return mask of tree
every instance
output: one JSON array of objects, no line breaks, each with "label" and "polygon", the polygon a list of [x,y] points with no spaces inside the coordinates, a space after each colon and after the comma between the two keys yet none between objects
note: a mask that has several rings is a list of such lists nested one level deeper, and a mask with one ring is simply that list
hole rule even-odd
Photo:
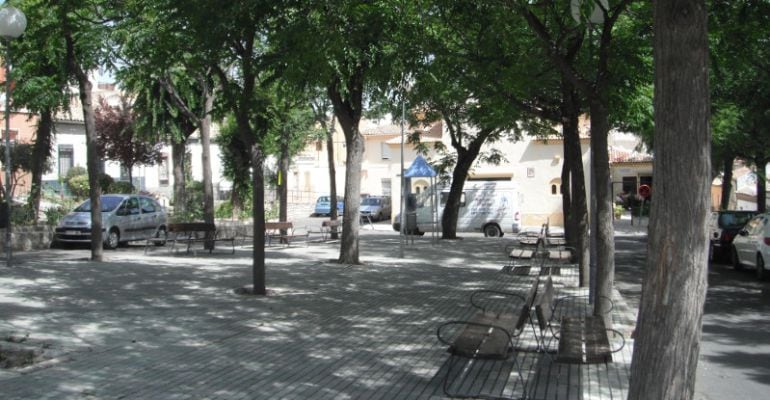
[{"label": "tree", "polygon": [[[611,190],[609,161],[608,138],[610,127],[610,97],[611,79],[613,75],[610,71],[611,52],[613,41],[613,28],[620,17],[634,0],[621,0],[611,7],[607,7],[599,1],[588,1],[591,10],[596,9],[601,15],[600,21],[592,18],[586,25],[589,29],[598,31],[598,46],[596,58],[591,57],[590,68],[582,68],[569,62],[559,50],[562,43],[556,41],[557,37],[536,11],[550,8],[536,7],[526,1],[517,1],[516,7],[540,41],[550,62],[563,73],[570,81],[588,100],[591,123],[591,172],[593,176],[595,199],[592,209],[595,209],[596,221],[591,231],[595,233],[597,274],[595,294],[597,299],[594,310],[594,315],[607,316],[611,306],[610,301],[614,279],[614,234],[612,210],[613,197]],[[546,4],[554,4],[547,0]]]},{"label": "tree", "polygon": [[62,63],[65,67],[66,76],[77,84],[83,113],[87,152],[87,167],[89,178],[89,195],[91,203],[91,260],[101,261],[103,257],[102,238],[101,191],[99,180],[102,171],[98,157],[92,97],[92,84],[87,74],[109,61],[108,31],[107,24],[109,20],[104,14],[111,12],[108,2],[101,0],[76,1],[72,0],[60,1],[43,0],[40,5],[51,10],[53,18],[40,22],[50,24],[57,37],[63,40],[66,52]]},{"label": "tree", "polygon": [[656,154],[654,162],[655,200],[652,205],[647,267],[645,271],[630,378],[629,399],[693,399],[703,311],[707,282],[707,231],[706,224],[710,201],[709,106],[707,21],[706,2],[702,0],[676,0],[667,2],[659,1],[654,3],[655,97],[655,142]]},{"label": "tree", "polygon": [[58,35],[57,26],[52,21],[54,17],[53,11],[39,1],[25,1],[18,2],[19,7],[23,9],[30,23],[21,39],[8,42],[12,48],[14,68],[15,86],[12,100],[16,109],[23,108],[40,116],[36,129],[31,168],[31,184],[28,203],[34,212],[38,216],[42,191],[42,176],[49,168],[54,132],[53,114],[57,111],[69,107],[70,99],[67,87],[68,80],[65,69],[61,61],[65,56],[65,47],[63,39]]},{"label": "tree", "polygon": [[[118,78],[135,93],[150,96],[139,103],[143,112],[149,114],[143,125],[156,129],[166,128],[155,133],[171,143],[174,169],[174,196],[175,212],[185,216],[186,178],[184,171],[187,139],[197,130],[201,139],[203,176],[203,209],[204,222],[214,223],[214,203],[210,148],[211,125],[216,93],[212,68],[205,57],[206,53],[194,47],[195,40],[189,36],[191,32],[185,28],[186,20],[175,18],[172,12],[175,3],[171,1],[138,1],[127,3],[124,16],[116,28],[124,68],[118,74]],[[155,117],[166,112],[170,113],[173,124],[166,118],[161,122]],[[214,246],[209,241],[206,246]]]},{"label": "tree", "polygon": [[401,78],[405,60],[412,56],[407,46],[417,25],[417,4],[395,0],[382,0],[367,2],[348,0],[323,1],[319,0],[299,3],[296,10],[285,11],[281,28],[274,37],[274,55],[286,69],[281,73],[290,81],[301,87],[319,87],[325,89],[345,137],[346,154],[345,203],[339,263],[359,264],[359,223],[361,166],[363,160],[364,140],[358,127],[368,99],[370,104],[385,94],[389,86]]},{"label": "tree", "polygon": [[[443,144],[437,148],[443,156],[439,170],[451,169],[451,183],[441,219],[443,239],[457,239],[457,226],[464,184],[476,162],[500,163],[505,156],[493,148],[484,150],[484,146],[504,139],[515,140],[519,137],[517,121],[521,109],[494,87],[500,83],[496,78],[503,74],[516,75],[523,72],[517,62],[496,62],[502,57],[509,61],[523,55],[526,50],[518,46],[522,41],[508,40],[517,32],[515,26],[508,25],[508,19],[495,4],[487,3],[436,1],[433,9],[426,13],[425,39],[419,53],[431,55],[420,58],[411,69],[414,75],[414,83],[408,94],[413,108],[420,110],[419,116],[411,119],[413,124],[442,120],[450,139],[451,153],[445,152]],[[505,79],[503,84],[518,85],[521,81]]]},{"label": "tree", "polygon": [[[328,170],[329,176],[330,188],[329,186],[330,199],[336,200],[338,196],[337,191],[336,172],[334,152],[334,142],[335,120],[331,105],[328,99],[321,94],[317,94],[311,101],[311,106],[315,120],[321,127],[324,132],[324,137],[326,141]],[[335,206],[330,206],[330,220],[337,220],[338,216],[338,208]],[[330,234],[331,239],[338,240],[338,233],[335,225]]]},{"label": "tree", "polygon": [[757,176],[757,209],[761,212],[766,211],[766,182],[765,169],[770,156],[768,145],[770,141],[770,118],[768,114],[770,87],[767,77],[769,52],[764,42],[769,32],[767,21],[770,16],[770,6],[765,2],[751,0],[725,1],[712,1],[710,20],[711,24],[710,43],[714,50],[711,58],[714,132],[713,143],[715,165],[721,165],[723,172],[723,196],[722,207],[726,206],[729,198],[733,161],[737,156],[754,163]]},{"label": "tree", "polygon": [[99,104],[95,111],[95,124],[98,147],[98,154],[104,159],[118,161],[128,172],[129,183],[133,184],[133,177],[132,170],[135,165],[152,165],[161,161],[161,147],[159,143],[153,143],[143,138],[136,129],[132,107],[129,99],[125,96],[121,96],[121,106],[112,106],[103,98],[99,98]]}]

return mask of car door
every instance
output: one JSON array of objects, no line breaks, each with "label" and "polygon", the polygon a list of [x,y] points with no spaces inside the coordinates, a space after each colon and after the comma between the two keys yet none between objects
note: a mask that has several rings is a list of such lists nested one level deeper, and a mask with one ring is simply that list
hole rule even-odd
[{"label": "car door", "polygon": [[151,199],[146,197],[138,197],[141,211],[141,217],[139,229],[137,231],[140,240],[152,237],[160,224],[162,223],[160,209],[159,205]]},{"label": "car door", "polygon": [[741,263],[750,266],[754,266],[756,258],[755,255],[757,251],[758,241],[756,240],[763,240],[763,229],[762,229],[766,222],[766,216],[757,216],[748,222],[745,227],[734,241],[735,249],[738,254]]}]

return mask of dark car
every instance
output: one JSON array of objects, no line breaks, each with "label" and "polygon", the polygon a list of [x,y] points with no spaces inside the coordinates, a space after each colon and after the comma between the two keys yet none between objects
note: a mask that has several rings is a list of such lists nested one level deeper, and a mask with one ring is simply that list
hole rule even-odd
[{"label": "dark car", "polygon": [[724,210],[716,212],[712,212],[709,222],[710,240],[710,254],[713,259],[723,259],[729,256],[733,240],[735,237],[751,218],[758,214],[758,211],[736,210]]}]

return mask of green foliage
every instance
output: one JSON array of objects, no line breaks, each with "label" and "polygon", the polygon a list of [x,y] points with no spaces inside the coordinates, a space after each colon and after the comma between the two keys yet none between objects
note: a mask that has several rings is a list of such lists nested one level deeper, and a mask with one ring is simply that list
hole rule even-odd
[{"label": "green foliage", "polygon": [[112,183],[109,187],[109,192],[114,193],[119,193],[124,194],[135,193],[135,189],[132,183],[127,181],[119,181]]},{"label": "green foliage", "polygon": [[90,186],[87,173],[82,175],[76,175],[71,177],[66,180],[66,183],[70,191],[74,197],[81,199],[87,198],[89,195],[89,190]]},{"label": "green foliage", "polygon": [[115,193],[113,186],[114,182],[115,183],[114,179],[110,176],[106,174],[102,174],[99,178],[99,184],[101,188],[103,193]]},{"label": "green foliage", "polygon": [[203,183],[199,181],[187,181],[186,192],[185,212],[177,213],[176,211],[171,218],[173,222],[181,222],[202,221],[204,217],[203,210],[204,195],[203,190]]},{"label": "green foliage", "polygon": [[215,212],[215,217],[221,219],[230,219],[234,217],[241,220],[246,220],[251,219],[252,215],[252,208],[251,197],[245,199],[243,208],[235,215],[233,207],[231,200],[227,200],[219,204]]},{"label": "green foliage", "polygon": [[34,210],[30,206],[26,204],[21,205],[13,204],[11,211],[11,220],[12,224],[17,226],[24,225],[28,225],[32,224],[36,221]]},{"label": "green foliage", "polygon": [[80,166],[76,165],[69,169],[65,177],[65,182],[67,182],[73,177],[83,175],[87,175],[87,171],[85,167]]},{"label": "green foliage", "polygon": [[48,225],[53,225],[53,226],[57,225],[62,218],[72,209],[70,208],[66,208],[63,206],[58,206],[56,207],[52,207],[44,210],[44,214]]}]

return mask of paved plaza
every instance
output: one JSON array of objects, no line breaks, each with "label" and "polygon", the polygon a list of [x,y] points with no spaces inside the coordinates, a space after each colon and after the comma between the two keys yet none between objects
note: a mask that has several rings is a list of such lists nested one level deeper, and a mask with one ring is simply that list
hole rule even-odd
[{"label": "paved plaza", "polygon": [[[468,296],[474,289],[509,288],[527,284],[523,278],[499,273],[507,260],[503,250],[510,238],[488,239],[470,233],[461,240],[432,242],[428,234],[405,247],[405,258],[399,258],[399,236],[390,230],[362,229],[360,254],[363,265],[341,265],[334,262],[340,244],[333,242],[267,249],[267,297],[237,295],[233,290],[251,284],[251,248],[238,246],[234,254],[219,248],[214,254],[172,255],[160,248],[145,255],[138,245],[105,252],[105,262],[90,262],[88,249],[55,250],[16,254],[15,266],[0,270],[0,335],[15,345],[38,349],[40,362],[24,369],[0,370],[3,399],[314,399],[377,398],[381,399],[442,398],[441,373],[449,355],[436,338],[435,328],[445,320],[469,318]],[[614,398],[625,398],[631,344],[615,358],[608,383],[599,371],[598,383],[589,377],[572,384],[570,398],[607,398],[611,384]],[[635,317],[616,292],[615,327],[630,333]]]}]

